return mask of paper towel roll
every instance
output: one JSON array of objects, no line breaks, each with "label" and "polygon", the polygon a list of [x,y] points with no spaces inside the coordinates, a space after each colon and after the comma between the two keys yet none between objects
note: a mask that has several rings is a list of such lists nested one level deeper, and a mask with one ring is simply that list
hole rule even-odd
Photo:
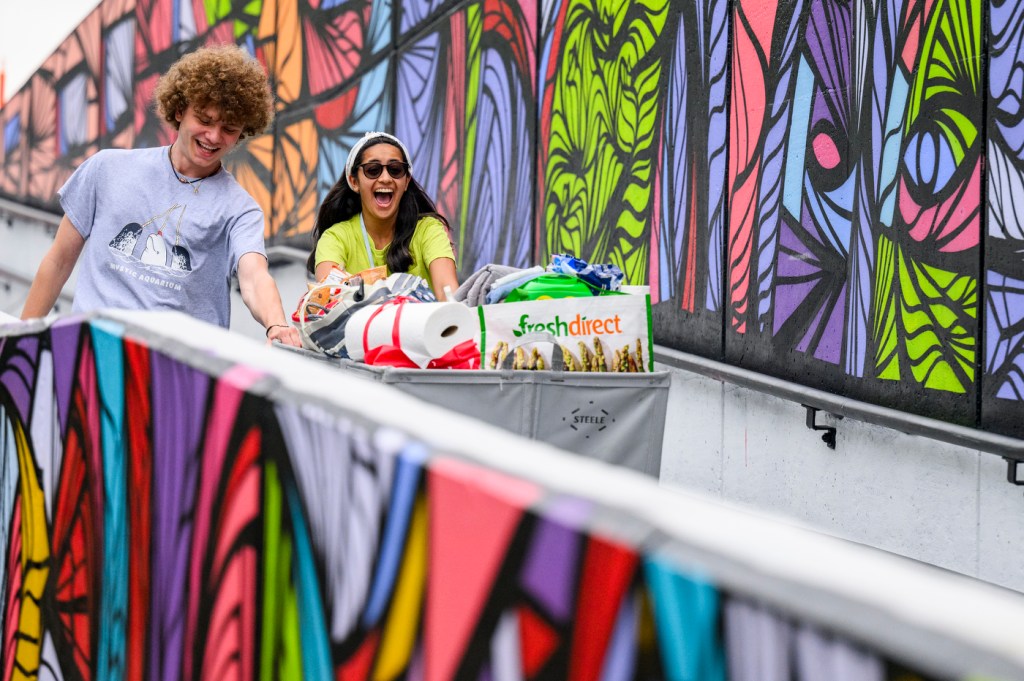
[{"label": "paper towel roll", "polygon": [[458,344],[475,338],[479,331],[478,315],[470,308],[460,303],[448,302],[438,303],[407,303],[401,306],[389,304],[383,306],[371,305],[358,310],[347,323],[345,330],[345,344],[350,358],[356,361],[363,361],[366,350],[383,345],[392,345],[395,317],[401,309],[398,331],[399,346],[411,360],[421,367],[426,366],[430,360],[443,356]]}]

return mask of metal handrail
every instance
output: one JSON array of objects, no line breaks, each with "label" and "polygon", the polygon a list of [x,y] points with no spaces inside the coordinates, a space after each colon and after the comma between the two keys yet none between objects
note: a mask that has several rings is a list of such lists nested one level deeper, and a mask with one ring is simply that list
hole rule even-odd
[{"label": "metal handrail", "polygon": [[23,274],[9,270],[2,265],[0,265],[0,278],[12,280],[16,283],[27,286],[31,284],[33,280]]},{"label": "metal handrail", "polygon": [[271,246],[266,248],[266,253],[269,264],[273,265],[282,263],[286,264],[295,263],[305,264],[310,252],[290,246]]},{"label": "metal handrail", "polygon": [[709,359],[656,345],[654,354],[655,360],[663,364],[778,397],[811,408],[881,426],[909,434],[918,435],[955,445],[999,455],[1013,464],[1024,461],[1024,440],[948,423],[943,421],[867,403]]},{"label": "metal handrail", "polygon": [[[60,223],[63,216],[28,206],[0,197],[0,216],[15,216],[21,219],[39,222],[50,228],[56,228]],[[10,281],[27,287],[32,284],[33,278],[9,269],[0,264],[0,279]],[[58,299],[69,304],[73,302],[73,295],[62,290],[58,295]]]},{"label": "metal handrail", "polygon": [[28,206],[0,197],[0,214],[14,215],[26,219],[40,222],[50,226],[56,227],[60,224],[62,217],[61,215]]},{"label": "metal handrail", "polygon": [[[0,265],[0,280],[12,280],[16,283],[27,287],[31,285],[34,279],[17,272],[12,271]],[[58,295],[58,299],[70,305],[73,301],[73,295],[62,290]]]}]

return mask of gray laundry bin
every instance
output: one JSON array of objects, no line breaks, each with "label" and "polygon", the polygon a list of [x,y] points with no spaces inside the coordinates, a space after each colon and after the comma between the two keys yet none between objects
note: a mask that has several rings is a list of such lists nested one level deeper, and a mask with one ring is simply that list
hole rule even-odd
[{"label": "gray laundry bin", "polygon": [[602,461],[627,467],[657,478],[660,471],[661,453],[670,380],[668,371],[646,373],[595,373],[548,371],[476,370],[425,370],[370,366],[348,360],[334,360],[345,370],[392,386],[424,400],[485,421],[515,433]]}]

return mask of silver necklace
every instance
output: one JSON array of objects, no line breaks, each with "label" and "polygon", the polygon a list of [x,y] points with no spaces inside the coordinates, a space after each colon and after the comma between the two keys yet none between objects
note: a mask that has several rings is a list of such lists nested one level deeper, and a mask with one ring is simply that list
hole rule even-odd
[{"label": "silver necklace", "polygon": [[193,190],[194,194],[198,194],[201,183],[206,179],[219,172],[220,168],[209,175],[201,178],[189,179],[179,174],[174,165],[171,151],[173,146],[174,145],[168,146],[168,157],[172,171],[179,182],[190,186]]}]

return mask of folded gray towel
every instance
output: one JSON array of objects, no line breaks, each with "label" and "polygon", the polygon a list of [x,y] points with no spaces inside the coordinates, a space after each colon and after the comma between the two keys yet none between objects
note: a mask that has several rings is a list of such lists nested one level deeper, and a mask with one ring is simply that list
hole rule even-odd
[{"label": "folded gray towel", "polygon": [[486,298],[492,287],[494,281],[514,272],[521,271],[519,268],[492,263],[484,266],[469,276],[460,286],[453,296],[454,300],[472,306],[485,305]]}]

